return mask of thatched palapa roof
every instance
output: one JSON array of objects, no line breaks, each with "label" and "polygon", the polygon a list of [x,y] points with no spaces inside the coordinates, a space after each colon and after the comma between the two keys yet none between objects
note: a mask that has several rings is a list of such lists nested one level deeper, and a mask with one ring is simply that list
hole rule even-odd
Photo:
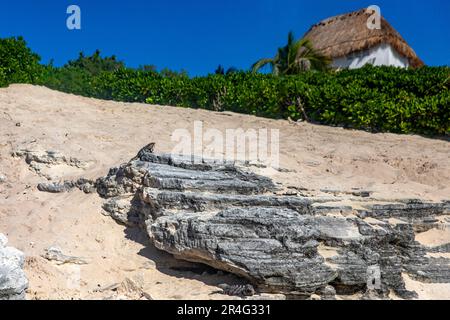
[{"label": "thatched palapa roof", "polygon": [[361,9],[361,10],[329,18],[311,27],[304,37],[310,39],[314,47],[323,54],[333,59],[345,56],[352,53],[368,49],[383,43],[389,44],[400,54],[409,59],[409,62],[412,67],[419,67],[424,64],[414,51],[394,28],[381,16],[381,29],[371,29],[367,27],[367,22],[374,12],[367,9]]}]

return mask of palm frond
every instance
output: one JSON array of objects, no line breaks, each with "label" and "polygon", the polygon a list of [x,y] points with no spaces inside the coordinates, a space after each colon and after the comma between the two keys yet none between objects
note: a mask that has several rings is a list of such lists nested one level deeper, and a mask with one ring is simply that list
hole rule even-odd
[{"label": "palm frond", "polygon": [[272,68],[274,64],[274,59],[270,58],[265,58],[261,59],[253,64],[251,68],[253,73],[255,73],[259,71],[261,69],[267,65],[270,65]]},{"label": "palm frond", "polygon": [[278,48],[276,56],[272,59],[262,59],[255,63],[252,67],[253,72],[256,72],[266,65],[270,63],[273,75],[285,75],[296,74],[310,70],[317,70],[324,71],[328,70],[331,63],[331,59],[323,55],[315,49],[313,45],[309,39],[299,39],[296,42],[292,30],[288,35],[287,43],[284,47]]}]

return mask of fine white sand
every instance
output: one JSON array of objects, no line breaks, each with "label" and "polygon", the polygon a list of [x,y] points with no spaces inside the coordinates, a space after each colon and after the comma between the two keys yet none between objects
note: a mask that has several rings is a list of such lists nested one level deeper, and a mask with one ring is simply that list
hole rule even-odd
[{"label": "fine white sand", "polygon": [[[307,189],[308,193],[319,194],[321,189],[348,191],[357,188],[373,191],[372,196],[385,199],[402,198],[419,198],[437,201],[450,198],[450,145],[448,141],[411,135],[377,134],[303,123],[295,124],[282,120],[272,120],[245,115],[180,108],[103,101],[66,94],[35,86],[25,85],[13,85],[0,91],[0,173],[6,176],[6,182],[0,183],[0,231],[8,236],[10,244],[25,252],[28,257],[26,271],[30,280],[29,297],[38,299],[55,298],[108,298],[111,292],[93,292],[96,288],[122,282],[122,296],[136,298],[136,292],[127,283],[132,282],[156,299],[202,299],[225,298],[220,295],[210,295],[219,283],[238,281],[233,276],[173,270],[174,267],[189,266],[149,246],[144,235],[117,224],[110,218],[102,215],[101,200],[96,194],[86,195],[77,191],[61,194],[40,193],[35,186],[44,180],[30,169],[23,159],[11,157],[11,152],[21,149],[58,151],[68,157],[74,157],[88,163],[88,168],[80,169],[62,165],[49,168],[47,173],[56,179],[95,178],[106,175],[108,169],[131,159],[141,147],[150,142],[156,142],[156,152],[171,152],[177,142],[171,141],[171,134],[177,129],[193,130],[195,121],[202,121],[204,129],[213,128],[223,132],[227,129],[278,129],[280,133],[280,167],[290,171],[262,170],[268,175],[287,186]],[[42,258],[44,249],[53,245],[61,247],[66,254],[88,258],[89,264],[77,268],[71,265],[59,266]],[[420,240],[429,245],[441,243],[443,237],[448,242],[449,230],[433,230],[420,236]],[[446,294],[437,288],[421,295],[425,298],[449,296],[448,288]],[[79,288],[71,282],[78,274],[81,280]]]}]

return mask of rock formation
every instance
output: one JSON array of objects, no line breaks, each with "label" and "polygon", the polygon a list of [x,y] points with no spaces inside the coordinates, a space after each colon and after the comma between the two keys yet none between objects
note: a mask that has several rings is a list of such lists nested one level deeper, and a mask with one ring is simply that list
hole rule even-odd
[{"label": "rock formation", "polygon": [[84,178],[81,178],[75,181],[54,182],[44,183],[40,183],[37,187],[39,191],[53,193],[61,193],[70,191],[75,188],[80,190],[87,194],[90,193],[94,193],[96,189],[95,186],[95,182]]},{"label": "rock formation", "polygon": [[402,274],[407,272],[412,278],[422,281],[440,283],[450,283],[450,259],[429,257],[428,252],[449,252],[449,244],[436,247],[424,247],[414,240],[416,234],[436,227],[448,229],[450,202],[433,203],[416,200],[376,200],[368,192],[348,198],[356,203],[342,205],[340,196],[312,197],[279,195],[280,187],[267,178],[253,173],[243,166],[169,155],[159,155],[142,151],[130,162],[110,170],[106,177],[98,179],[96,183],[98,193],[107,200],[103,208],[116,220],[130,226],[140,226],[146,230],[154,245],[180,259],[202,263],[246,278],[260,291],[308,297],[314,293],[330,300],[335,294],[370,293],[386,299],[390,290],[404,298],[415,298],[417,293],[406,290]]},{"label": "rock formation", "polygon": [[25,291],[28,286],[28,281],[23,271],[24,261],[24,254],[18,250],[14,248],[6,246],[7,244],[7,238],[2,234],[0,234],[0,300],[20,300],[25,299]]},{"label": "rock formation", "polygon": [[[84,169],[88,167],[90,163],[72,157],[68,157],[56,151],[45,151],[22,149],[20,149],[12,153],[13,157],[23,158],[28,165],[29,169],[45,179],[45,182],[40,183],[36,186],[39,191],[53,193],[61,193],[68,192],[74,189],[78,189],[86,193],[94,193],[96,189],[95,181],[83,178],[80,178],[74,181],[68,180],[63,180],[51,173],[53,167],[62,167],[80,169]],[[0,182],[2,182],[2,177],[0,174]]]}]

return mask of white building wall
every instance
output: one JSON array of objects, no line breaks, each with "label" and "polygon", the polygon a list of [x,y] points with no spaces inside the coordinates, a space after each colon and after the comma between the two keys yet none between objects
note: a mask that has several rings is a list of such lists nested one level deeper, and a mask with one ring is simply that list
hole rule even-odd
[{"label": "white building wall", "polygon": [[407,58],[401,55],[393,48],[388,44],[381,44],[370,49],[353,53],[347,56],[335,59],[332,64],[334,68],[346,68],[353,69],[360,68],[367,64],[371,64],[375,66],[386,66],[407,67],[409,66],[409,62]]}]

